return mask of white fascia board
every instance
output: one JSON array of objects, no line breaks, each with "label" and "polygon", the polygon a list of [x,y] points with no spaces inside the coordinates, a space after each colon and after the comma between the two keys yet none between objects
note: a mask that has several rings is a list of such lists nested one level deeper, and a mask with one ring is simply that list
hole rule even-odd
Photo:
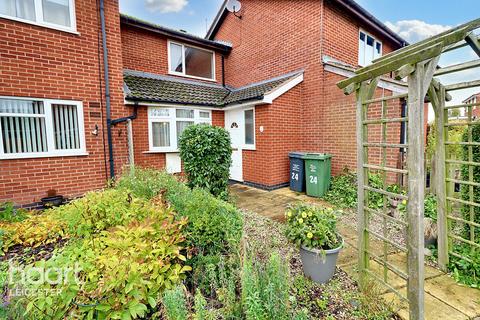
[{"label": "white fascia board", "polygon": [[303,82],[304,78],[303,72],[297,76],[289,81],[278,88],[265,95],[263,101],[265,103],[271,104],[276,99],[296,86],[302,82]]},{"label": "white fascia board", "polygon": [[[408,93],[408,88],[407,84],[402,85],[393,80],[389,82],[386,78],[379,79],[378,87],[391,91],[397,94]],[[349,78],[356,75],[354,72],[341,67],[325,64],[324,67],[325,71],[327,71],[339,75]]]}]

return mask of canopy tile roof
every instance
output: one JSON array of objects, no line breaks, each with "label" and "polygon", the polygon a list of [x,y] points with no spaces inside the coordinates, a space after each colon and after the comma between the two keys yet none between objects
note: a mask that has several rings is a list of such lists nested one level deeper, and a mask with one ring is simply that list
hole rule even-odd
[{"label": "canopy tile roof", "polygon": [[303,70],[297,71],[263,81],[238,88],[224,87],[218,84],[187,80],[174,77],[129,70],[124,70],[124,83],[125,99],[131,101],[172,103],[210,106],[219,108],[230,105],[249,101],[262,100],[265,95],[277,89],[303,73]]}]

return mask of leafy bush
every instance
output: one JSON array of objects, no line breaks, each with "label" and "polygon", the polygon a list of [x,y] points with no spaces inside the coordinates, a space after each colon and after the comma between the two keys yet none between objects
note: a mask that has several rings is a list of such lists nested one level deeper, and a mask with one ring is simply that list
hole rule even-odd
[{"label": "leafy bush", "polygon": [[357,203],[357,179],[355,174],[348,170],[346,168],[342,174],[334,177],[332,179],[330,188],[323,198],[327,201],[339,207],[344,208],[352,208],[356,207]]},{"label": "leafy bush", "polygon": [[[345,168],[342,174],[332,178],[331,186],[327,193],[324,195],[323,199],[341,208],[355,208],[357,205],[357,177],[355,173],[346,168]],[[369,207],[375,208],[379,208],[383,207],[383,197],[381,194],[374,192],[369,192]],[[383,189],[383,181],[381,176],[377,174],[369,174],[369,185],[374,188],[379,189]]]},{"label": "leafy bush", "polygon": [[[425,197],[424,202],[424,217],[429,218],[430,218],[435,221],[437,221],[437,199],[435,195],[431,194],[427,194]],[[408,201],[404,200],[398,204],[398,207],[399,211],[405,214],[407,209]]]},{"label": "leafy bush", "polygon": [[127,193],[131,193],[132,196],[149,200],[153,199],[163,191],[172,189],[179,190],[183,192],[188,192],[188,187],[180,183],[174,177],[163,171],[152,169],[135,167],[133,173],[128,173],[120,177],[116,182],[115,189],[122,190]]},{"label": "leafy bush", "polygon": [[191,188],[198,187],[203,188],[219,198],[227,199],[228,193],[227,186],[228,188],[229,171],[231,163],[231,156],[232,152],[230,136],[224,128],[203,124],[188,126],[182,134],[179,141],[180,155],[184,165],[184,170],[188,180],[188,184]]},{"label": "leafy bush", "polygon": [[133,195],[151,199],[160,193],[165,201],[169,203],[180,216],[189,218],[186,228],[188,246],[192,247],[197,254],[210,255],[234,253],[238,252],[242,231],[243,222],[240,213],[233,205],[216,198],[206,191],[201,189],[195,189],[191,190],[172,176],[164,172],[135,168],[135,174],[122,177],[117,184],[118,190],[122,190],[126,193],[131,192]]},{"label": "leafy bush", "polygon": [[242,277],[242,302],[244,314],[246,319],[278,319],[280,320],[293,318],[289,303],[289,291],[290,289],[288,265],[276,254],[272,254],[266,266],[247,258],[244,262]]},{"label": "leafy bush", "polygon": [[102,192],[89,192],[83,197],[70,203],[70,204],[56,208],[54,212],[59,219],[65,220],[68,224],[71,233],[80,236],[89,236],[114,226],[125,225],[135,220],[141,220],[152,213],[152,207],[142,199],[135,198],[128,192],[118,189],[109,189]]},{"label": "leafy bush", "polygon": [[13,203],[11,202],[7,202],[3,204],[0,204],[0,222],[17,222],[22,221],[28,217],[27,212],[26,210],[22,209],[17,209],[15,208]]},{"label": "leafy bush", "polygon": [[309,248],[314,248],[323,250],[327,250],[337,248],[341,241],[336,229],[337,217],[333,209],[329,208],[327,209],[318,207],[311,204],[299,203],[288,208],[286,212],[287,227],[286,232],[287,238],[298,246],[305,246]]},{"label": "leafy bush", "polygon": [[455,280],[468,286],[475,288],[480,288],[480,255],[478,249],[472,250],[471,246],[466,244],[458,244],[454,246],[454,251],[465,257],[469,258],[471,261],[465,260],[452,255],[450,255],[449,268],[453,273]]},{"label": "leafy bush", "polygon": [[67,226],[66,223],[47,211],[45,214],[33,214],[23,221],[11,223],[0,223],[0,229],[2,230],[2,234],[0,235],[3,246],[3,252],[7,252],[9,248],[15,245],[21,245],[25,247],[36,247],[47,244],[54,243],[63,238],[68,238]]},{"label": "leafy bush", "polygon": [[[24,306],[26,319],[55,318],[91,318],[97,312],[100,318],[119,319],[133,319],[145,316],[149,310],[155,308],[165,289],[171,288],[185,278],[185,273],[192,268],[182,265],[186,258],[181,253],[185,239],[182,233],[186,220],[175,221],[173,212],[157,207],[150,210],[151,215],[141,222],[135,221],[126,226],[116,226],[95,236],[75,241],[49,260],[36,262],[34,267],[43,267],[57,270],[74,269],[74,264],[78,263],[81,270],[80,275],[81,287],[74,277],[70,277],[68,282],[54,285],[47,282],[38,284],[30,284],[30,289],[37,294],[19,299],[19,303]],[[51,289],[59,290],[60,294],[52,293]]]}]

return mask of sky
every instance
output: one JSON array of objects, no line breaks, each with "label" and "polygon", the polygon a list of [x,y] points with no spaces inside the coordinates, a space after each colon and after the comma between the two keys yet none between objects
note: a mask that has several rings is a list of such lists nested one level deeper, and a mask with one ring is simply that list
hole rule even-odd
[{"label": "sky", "polygon": [[[418,41],[479,17],[480,7],[479,0],[356,0],[359,4],[397,33],[411,43]],[[183,30],[203,37],[224,0],[120,0],[120,12],[128,14],[152,22],[176,29]],[[465,48],[459,51],[443,55],[439,65],[444,66],[472,60],[477,58],[471,49]],[[480,79],[480,68],[462,72],[456,75],[449,75],[438,78],[442,83],[447,84]],[[449,104],[457,104],[474,93],[479,92],[480,88],[457,91],[452,93],[453,99]],[[434,112],[429,112],[430,119]]]}]

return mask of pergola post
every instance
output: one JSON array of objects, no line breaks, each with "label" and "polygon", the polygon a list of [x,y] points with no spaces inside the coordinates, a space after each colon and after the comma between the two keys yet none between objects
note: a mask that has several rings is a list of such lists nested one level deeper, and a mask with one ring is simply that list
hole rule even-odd
[{"label": "pergola post", "polygon": [[435,133],[436,139],[435,145],[436,165],[436,169],[435,181],[434,181],[437,199],[437,215],[438,237],[437,243],[438,245],[438,263],[441,270],[446,271],[449,259],[448,256],[448,239],[447,212],[446,210],[447,206],[446,175],[446,154],[445,150],[446,132],[444,125],[446,114],[445,106],[446,94],[445,87],[440,84],[438,89],[431,83],[428,93],[434,110],[435,116],[436,129]]},{"label": "pergola post", "polygon": [[425,180],[424,156],[425,148],[424,120],[425,118],[424,103],[428,88],[433,78],[433,74],[438,64],[438,57],[431,60],[427,63],[417,63],[415,71],[408,76],[408,154],[407,158],[408,176],[408,195],[409,199],[407,209],[407,221],[408,225],[407,238],[408,260],[407,258],[408,276],[407,297],[409,301],[410,309],[410,319],[415,320],[424,319],[424,214]]}]

